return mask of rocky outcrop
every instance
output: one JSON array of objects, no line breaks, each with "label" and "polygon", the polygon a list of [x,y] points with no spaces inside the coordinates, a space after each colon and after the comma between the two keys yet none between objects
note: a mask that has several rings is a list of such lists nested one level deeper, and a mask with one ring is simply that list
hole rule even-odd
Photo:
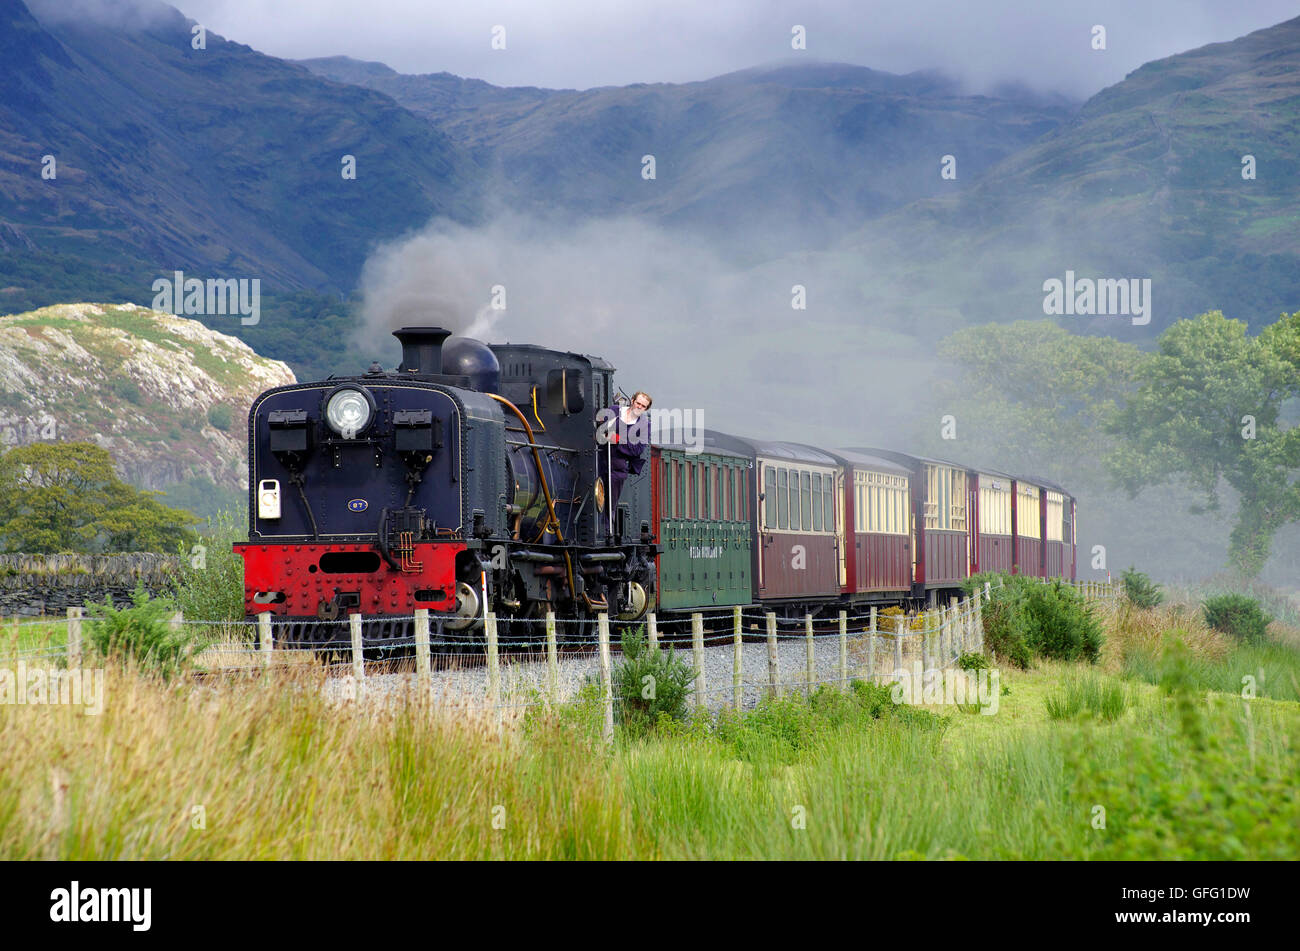
[{"label": "rocky outcrop", "polygon": [[295,382],[287,364],[259,356],[247,344],[195,321],[131,304],[78,303],[53,306],[0,319],[0,440],[5,448],[40,441],[91,441],[111,451],[123,478],[142,488],[157,489],[202,477],[229,489],[246,488],[246,419],[252,399],[266,388]]}]

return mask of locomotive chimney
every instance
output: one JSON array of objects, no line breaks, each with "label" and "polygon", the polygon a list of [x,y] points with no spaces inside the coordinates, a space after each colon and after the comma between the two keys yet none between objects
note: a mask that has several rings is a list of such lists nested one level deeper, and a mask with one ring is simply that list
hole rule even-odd
[{"label": "locomotive chimney", "polygon": [[415,372],[421,374],[440,374],[442,370],[442,344],[452,333],[442,328],[434,327],[404,327],[392,333],[402,344],[402,362],[398,369],[402,372]]}]

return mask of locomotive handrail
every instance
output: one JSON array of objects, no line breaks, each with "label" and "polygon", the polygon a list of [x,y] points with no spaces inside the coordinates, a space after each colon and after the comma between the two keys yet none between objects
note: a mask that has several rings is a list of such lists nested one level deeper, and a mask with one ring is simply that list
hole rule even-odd
[{"label": "locomotive handrail", "polygon": [[[563,532],[555,512],[554,503],[533,431],[525,416],[513,402],[498,394],[488,393],[487,395],[510,409],[525,427],[543,491],[547,506],[548,519],[542,529],[543,535],[548,528],[553,528],[560,543],[564,544]],[[571,595],[576,597],[577,589],[571,554],[567,549],[564,553]],[[594,602],[584,588],[582,596],[590,610],[608,609],[608,603],[603,599]]]}]

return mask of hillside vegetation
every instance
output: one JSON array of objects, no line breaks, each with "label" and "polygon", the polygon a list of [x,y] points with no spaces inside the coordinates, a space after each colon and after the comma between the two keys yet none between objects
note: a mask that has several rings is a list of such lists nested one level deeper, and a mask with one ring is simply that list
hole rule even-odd
[{"label": "hillside vegetation", "polygon": [[246,487],[247,450],[246,419],[253,398],[266,388],[294,382],[294,375],[284,363],[262,357],[241,341],[188,319],[129,304],[80,303],[54,306],[0,318],[0,413],[5,420],[2,434],[8,446],[38,442],[92,442],[110,451],[122,476],[139,487],[164,490],[181,482],[192,489],[205,485],[224,492],[227,501]]}]

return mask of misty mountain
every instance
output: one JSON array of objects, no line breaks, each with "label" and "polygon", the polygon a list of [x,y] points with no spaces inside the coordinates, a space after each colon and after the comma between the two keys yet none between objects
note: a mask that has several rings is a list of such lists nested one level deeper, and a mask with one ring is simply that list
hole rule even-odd
[{"label": "misty mountain", "polygon": [[[643,216],[659,224],[755,241],[771,253],[821,245],[864,220],[912,201],[961,186],[939,176],[942,156],[959,153],[965,175],[972,176],[1060,126],[1073,114],[1073,103],[964,96],[953,81],[933,71],[898,75],[846,64],[800,61],[776,63],[687,84],[638,84],[581,91],[497,87],[447,74],[402,75],[381,64],[333,57],[302,62],[319,75],[383,92],[436,126],[499,175],[501,195],[513,210],[578,217],[625,214]],[[655,180],[642,178],[644,155],[655,157]]]},{"label": "misty mountain", "polygon": [[1077,329],[1147,337],[1180,318],[1218,308],[1257,327],[1300,307],[1300,20],[1146,64],[1086,102],[1077,117],[989,169],[968,188],[949,196],[919,202],[867,224],[845,248],[909,273],[909,280],[880,289],[899,325],[913,326],[952,308],[959,323],[1043,317],[1044,282],[1072,270],[1081,278],[1151,278],[1154,302],[1149,326],[1111,317],[1062,317]]},{"label": "misty mountain", "polygon": [[[114,22],[75,3],[3,1],[0,11],[0,309],[11,311],[60,299],[117,296],[149,303],[151,279],[176,267],[205,276],[258,278],[277,289],[351,289],[370,245],[439,216],[468,221],[477,210],[483,175],[476,163],[446,135],[384,96],[363,88],[324,81],[303,68],[207,32],[204,49],[193,49],[192,22],[165,5],[120,4]],[[343,155],[356,156],[356,180],[342,178]],[[47,155],[54,156],[54,179],[42,178]]]}]

